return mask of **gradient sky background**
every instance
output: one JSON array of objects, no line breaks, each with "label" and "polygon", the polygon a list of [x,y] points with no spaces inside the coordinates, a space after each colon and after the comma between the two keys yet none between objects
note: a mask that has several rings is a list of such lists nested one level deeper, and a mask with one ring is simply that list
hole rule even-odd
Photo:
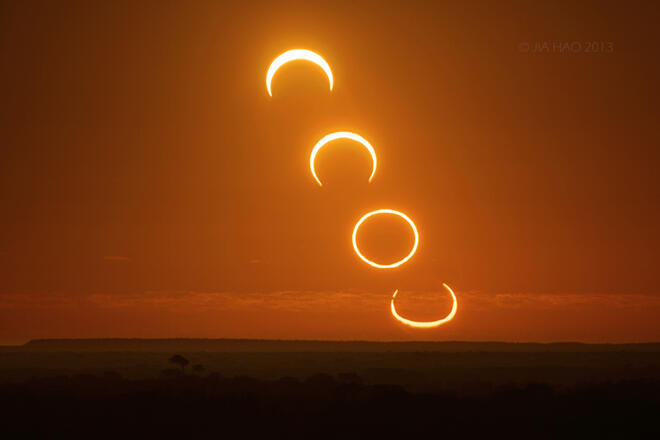
[{"label": "gradient sky background", "polygon": [[[660,341],[660,221],[659,144],[660,12],[652,2],[335,2],[20,2],[0,3],[0,201],[0,343],[15,343],[38,337],[221,337],[436,340],[579,341]],[[418,253],[400,269],[381,272],[361,262],[353,252],[350,237],[354,222],[367,211],[384,207],[402,210],[414,219],[422,236]],[[367,254],[384,261],[406,253],[412,239],[404,224],[382,219],[365,228],[362,243]],[[378,152],[379,168],[371,185],[369,154],[348,142],[321,151],[317,167],[325,186],[319,189],[308,170],[309,151],[321,136],[336,130],[355,131],[369,140]],[[264,83],[267,66],[280,52],[297,46],[321,53],[333,70],[336,86],[331,94],[321,69],[306,63],[292,63],[279,70],[269,99]],[[441,282],[454,287],[460,306],[454,322],[434,330],[413,330],[397,324],[389,314],[389,297],[398,288],[398,311],[413,319],[439,319],[451,307]]]}]

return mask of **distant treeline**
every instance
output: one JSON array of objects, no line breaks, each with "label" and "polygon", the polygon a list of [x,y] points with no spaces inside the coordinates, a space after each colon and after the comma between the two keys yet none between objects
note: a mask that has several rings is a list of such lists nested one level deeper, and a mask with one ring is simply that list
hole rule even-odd
[{"label": "distant treeline", "polygon": [[290,378],[268,381],[245,377],[226,378],[219,374],[184,374],[171,368],[159,379],[127,380],[112,371],[99,376],[81,375],[34,379],[22,383],[0,385],[0,412],[4,420],[2,430],[7,438],[82,436],[134,438],[169,438],[175,435],[196,438],[209,435],[220,438],[325,438],[357,439],[426,436],[432,438],[473,438],[477,436],[543,438],[573,437],[592,438],[602,435],[632,438],[658,433],[657,412],[660,407],[660,382],[640,380],[601,383],[571,387],[553,387],[547,384],[497,385],[486,382],[477,383],[470,394],[450,392],[412,393],[397,385],[367,385],[357,374],[347,373],[337,375],[315,374],[303,380]]},{"label": "distant treeline", "polygon": [[0,383],[21,382],[34,377],[85,374],[99,375],[108,370],[115,371],[128,379],[148,379],[158,377],[163,369],[173,367],[168,359],[177,353],[190,362],[185,371],[191,372],[198,365],[203,366],[206,372],[217,372],[226,377],[248,376],[264,380],[272,380],[286,376],[303,379],[319,372],[336,375],[346,371],[356,372],[369,384],[397,384],[412,390],[460,389],[467,383],[486,381],[496,384],[541,382],[556,385],[573,385],[578,383],[632,380],[660,380],[660,352],[634,351],[568,352],[499,352],[477,351],[449,352],[434,351],[330,352],[311,351],[285,352],[269,352],[173,351],[168,353],[145,351],[0,351]]},{"label": "distant treeline", "polygon": [[363,341],[322,341],[288,340],[224,339],[39,339],[30,341],[23,346],[10,348],[14,350],[45,351],[119,351],[184,352],[207,351],[234,352],[410,352],[427,351],[450,352],[616,352],[620,351],[633,352],[660,352],[660,343],[608,344],[587,344],[572,342],[544,343],[467,342],[456,341],[440,342],[385,342]]}]

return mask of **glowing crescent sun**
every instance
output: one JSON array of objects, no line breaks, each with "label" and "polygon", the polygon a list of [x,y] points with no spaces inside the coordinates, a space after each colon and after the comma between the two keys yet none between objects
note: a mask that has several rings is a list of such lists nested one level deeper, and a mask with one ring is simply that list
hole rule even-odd
[{"label": "glowing crescent sun", "polygon": [[457,311],[457,299],[453,291],[447,284],[443,283],[443,286],[448,290],[452,297],[453,301],[453,305],[449,314],[444,318],[434,321],[414,321],[404,318],[397,313],[394,303],[394,300],[399,290],[395,291],[391,300],[391,312],[395,319],[406,325],[417,328],[432,328],[447,323],[453,319]]},{"label": "glowing crescent sun", "polygon": [[266,80],[268,94],[272,97],[271,84],[273,78],[278,69],[283,65],[291,61],[298,60],[304,60],[309,61],[317,65],[323,69],[327,76],[329,81],[330,88],[331,92],[333,88],[333,76],[329,65],[321,56],[311,51],[304,49],[293,49],[285,52],[277,57],[271,64],[268,70]]},{"label": "glowing crescent sun", "polygon": [[[406,215],[398,211],[390,209],[380,209],[368,213],[358,220],[354,228],[352,238],[353,246],[356,253],[363,261],[372,266],[377,268],[386,269],[397,267],[409,260],[415,253],[417,249],[419,241],[419,235],[416,227],[412,220]],[[380,264],[367,259],[359,250],[357,244],[357,233],[362,223],[370,217],[379,214],[389,214],[396,215],[406,220],[411,227],[414,235],[414,244],[409,254],[400,260],[390,264]]]},{"label": "glowing crescent sun", "polygon": [[319,185],[322,186],[322,184],[316,173],[315,166],[315,160],[319,150],[329,142],[339,139],[347,139],[355,141],[364,146],[370,153],[372,160],[372,171],[368,180],[370,183],[376,173],[377,161],[375,150],[369,142],[361,136],[357,134],[349,132],[336,132],[327,135],[317,142],[310,155],[310,169],[313,176]]}]

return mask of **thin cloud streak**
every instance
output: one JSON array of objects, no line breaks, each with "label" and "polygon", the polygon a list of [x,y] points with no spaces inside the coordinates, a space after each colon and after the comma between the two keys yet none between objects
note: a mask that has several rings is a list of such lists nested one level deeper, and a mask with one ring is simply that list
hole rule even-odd
[{"label": "thin cloud streak", "polygon": [[[349,304],[358,307],[368,307],[389,301],[392,292],[380,293],[345,291],[284,291],[265,293],[225,292],[162,291],[149,291],[141,293],[91,294],[79,296],[55,293],[0,294],[0,309],[31,307],[47,308],[75,304],[88,304],[101,307],[116,308],[138,306],[176,307],[183,305],[194,307],[224,310],[255,307],[274,310],[306,310],[318,308],[342,308]],[[660,297],[654,295],[632,294],[560,294],[506,293],[490,294],[478,292],[463,292],[457,291],[460,303],[469,304],[472,308],[485,309],[493,308],[514,309],[524,308],[551,309],[566,307],[594,305],[602,307],[625,308],[652,307],[660,307]],[[405,296],[422,302],[437,301],[445,296],[445,291],[429,292],[404,292]]]},{"label": "thin cloud streak", "polygon": [[[111,294],[97,293],[74,297],[63,293],[0,294],[0,341],[26,340],[41,337],[176,337],[298,339],[427,340],[570,341],[597,342],[647,342],[660,340],[660,298],[652,295],[628,294],[558,294],[462,292],[457,288],[458,312],[452,322],[439,328],[423,330],[404,328],[390,315],[389,304],[392,292],[324,291],[284,291],[268,293],[151,291],[142,293]],[[444,315],[451,308],[449,296],[443,291],[424,292],[402,291],[397,299],[397,309],[412,320],[431,320]]]}]

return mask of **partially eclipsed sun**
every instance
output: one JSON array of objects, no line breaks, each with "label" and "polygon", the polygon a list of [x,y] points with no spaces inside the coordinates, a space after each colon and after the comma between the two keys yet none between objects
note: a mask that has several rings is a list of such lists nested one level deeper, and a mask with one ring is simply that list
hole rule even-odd
[{"label": "partially eclipsed sun", "polygon": [[368,180],[370,183],[376,173],[377,161],[375,150],[369,142],[361,136],[357,134],[349,132],[336,132],[327,135],[317,142],[310,155],[310,169],[314,178],[321,187],[322,184],[316,173],[315,166],[315,160],[319,150],[329,142],[340,139],[348,139],[359,143],[369,151],[372,159],[372,171]]},{"label": "partially eclipsed sun", "polygon": [[453,291],[447,284],[443,283],[444,286],[452,296],[453,304],[451,311],[446,317],[436,321],[413,321],[400,316],[397,312],[394,304],[394,300],[399,290],[395,291],[391,300],[391,312],[394,318],[406,325],[417,328],[432,328],[447,323],[453,319],[457,311],[457,299]]},{"label": "partially eclipsed sun", "polygon": [[[417,249],[419,241],[419,235],[416,227],[413,221],[406,214],[390,209],[381,209],[375,211],[369,212],[359,219],[354,228],[352,238],[354,250],[361,259],[368,264],[374,267],[382,269],[386,269],[398,267],[410,259],[415,253]],[[408,255],[403,258],[402,259],[390,264],[382,264],[374,262],[366,258],[360,251],[357,244],[357,233],[362,223],[370,217],[378,214],[390,214],[398,216],[404,219],[410,226],[414,235],[414,243],[412,248]]]},{"label": "partially eclipsed sun", "polygon": [[303,60],[311,62],[322,68],[328,77],[330,90],[332,91],[333,87],[333,76],[329,65],[321,56],[311,51],[304,49],[292,49],[278,56],[271,64],[268,70],[266,80],[267,90],[269,95],[272,96],[271,84],[274,76],[278,69],[283,65],[291,61],[299,60]]}]

